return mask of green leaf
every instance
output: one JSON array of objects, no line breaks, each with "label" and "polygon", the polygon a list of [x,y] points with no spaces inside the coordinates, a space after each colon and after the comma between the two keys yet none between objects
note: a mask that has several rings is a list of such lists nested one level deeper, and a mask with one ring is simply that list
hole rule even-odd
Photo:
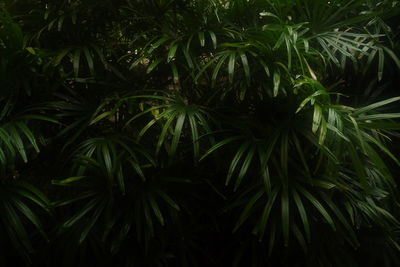
[{"label": "green leaf", "polygon": [[25,115],[21,116],[21,118],[28,119],[32,119],[44,121],[50,122],[58,124],[60,124],[61,123],[57,120],[53,118],[51,118],[47,116],[32,114],[27,114],[29,115]]},{"label": "green leaf", "polygon": [[2,201],[0,203],[3,207],[2,209],[0,205],[1,210],[5,211],[2,215],[3,224],[6,228],[7,232],[12,236],[16,236],[16,240],[13,242],[19,242],[24,246],[24,250],[22,251],[28,250],[28,252],[33,252],[33,249],[27,233],[25,228],[24,227],[20,218],[17,214],[15,210],[8,201]]},{"label": "green leaf", "polygon": [[223,140],[211,147],[200,159],[200,161],[202,160],[210,154],[212,153],[221,147],[225,145],[234,141],[239,140],[243,138],[242,136],[233,136],[235,137],[230,137]]},{"label": "green leaf", "polygon": [[25,148],[21,137],[16,128],[12,126],[12,127],[9,128],[9,131],[12,143],[14,144],[21,157],[25,163],[29,161],[28,160]]},{"label": "green leaf", "polygon": [[88,48],[86,47],[83,48],[83,49],[86,59],[90,72],[92,76],[95,76],[94,65],[93,58]]},{"label": "green leaf", "polygon": [[[158,119],[154,119],[152,120],[145,125],[146,126],[142,128],[138,135],[136,139],[136,142],[139,142],[143,136],[147,131],[150,128],[156,123]],[[171,112],[173,111],[168,111]]]},{"label": "green leaf", "polygon": [[352,123],[353,123],[356,134],[357,138],[358,136],[358,141],[360,142],[361,148],[364,154],[366,154],[365,146],[365,142],[363,136],[362,138],[362,134],[359,128],[358,124],[354,118],[350,115],[348,115],[348,116]]},{"label": "green leaf", "polygon": [[169,117],[165,123],[163,127],[157,143],[156,150],[156,154],[158,154],[163,143],[164,143],[167,133],[168,129],[169,131],[170,126],[175,118],[178,114],[177,113],[179,112],[174,111],[173,113],[169,115]]},{"label": "green leaf", "polygon": [[326,137],[327,131],[327,125],[326,121],[323,116],[321,119],[320,133],[319,140],[319,144],[323,145],[324,142]]},{"label": "green leaf", "polygon": [[173,44],[172,44],[170,49],[169,50],[167,58],[167,62],[169,62],[173,59],[174,59],[178,46],[179,45],[175,43]]},{"label": "green leaf", "polygon": [[210,37],[212,41],[213,44],[213,48],[216,49],[217,47],[217,39],[215,33],[213,31],[209,31]]},{"label": "green leaf", "polygon": [[36,55],[36,52],[34,48],[30,47],[26,47],[25,49],[30,53],[33,55]]},{"label": "green leaf", "polygon": [[309,163],[307,161],[303,151],[302,147],[298,138],[295,132],[292,132],[292,140],[300,157],[300,159],[302,163],[307,174],[310,174],[310,170],[308,166]]},{"label": "green leaf", "polygon": [[73,60],[73,64],[74,76],[77,77],[79,76],[79,72],[80,60],[81,51],[80,49],[76,49],[74,55]]},{"label": "green leaf", "polygon": [[292,190],[293,196],[293,198],[298,210],[300,216],[303,223],[305,233],[306,233],[307,240],[310,242],[311,238],[310,229],[310,227],[307,214],[302,201],[299,195],[295,189]]},{"label": "green leaf", "polygon": [[358,243],[356,235],[353,229],[343,214],[334,202],[325,194],[323,194],[323,197],[325,201],[341,222],[347,230],[349,235],[348,237],[346,235],[346,238],[349,238],[355,246],[359,244]]},{"label": "green leaf", "polygon": [[244,70],[247,83],[248,84],[250,84],[250,70],[248,60],[246,55],[243,51],[239,51],[239,54],[241,58]]},{"label": "green leaf", "polygon": [[54,65],[56,66],[60,64],[62,60],[72,49],[71,47],[67,48],[66,48],[60,51],[60,52],[57,56],[54,61]]},{"label": "green leaf", "polygon": [[320,126],[322,119],[322,110],[320,106],[316,104],[314,106],[314,111],[312,127],[312,132],[315,133],[317,132]]},{"label": "green leaf", "polygon": [[396,164],[400,166],[400,162],[398,158],[389,151],[389,149],[376,139],[369,135],[370,134],[364,133],[363,132],[363,136],[365,136],[367,140],[368,140],[373,143],[381,149],[382,151],[383,152],[391,158]]},{"label": "green leaf", "polygon": [[89,125],[92,125],[105,118],[112,116],[115,112],[111,111],[108,111],[104,112],[99,115],[90,121]]},{"label": "green leaf", "polygon": [[189,39],[184,49],[182,49],[184,55],[187,63],[190,69],[193,69],[194,67],[193,59],[191,57],[190,52],[189,50],[191,41],[193,37],[193,34]]},{"label": "green leaf", "polygon": [[289,224],[290,220],[289,215],[289,195],[287,189],[284,188],[281,197],[281,204],[282,228],[284,241],[284,245],[287,247],[288,246],[289,238]]},{"label": "green leaf", "polygon": [[164,226],[164,219],[157,203],[152,196],[148,196],[148,200],[155,216],[162,226],[163,224]]},{"label": "green leaf", "polygon": [[136,162],[131,158],[128,159],[129,162],[132,166],[141,179],[142,181],[146,181],[146,178],[139,164]]},{"label": "green leaf", "polygon": [[125,195],[126,191],[125,188],[125,184],[123,172],[122,167],[123,166],[119,165],[118,170],[116,174],[116,178],[119,188],[121,191],[122,195]]},{"label": "green leaf", "polygon": [[259,13],[259,15],[263,17],[266,16],[276,18],[279,22],[280,20],[280,18],[274,14],[273,13],[264,11],[264,12]]},{"label": "green leaf", "polygon": [[291,224],[290,227],[293,233],[297,239],[301,247],[306,254],[307,251],[307,246],[306,242],[302,233],[299,229],[297,225],[298,224]]},{"label": "green leaf", "polygon": [[174,134],[171,145],[170,152],[172,157],[174,156],[180,139],[182,132],[183,125],[185,121],[186,115],[186,114],[182,113],[184,114],[179,114],[176,122]]},{"label": "green leaf", "polygon": [[234,190],[236,190],[237,189],[250,166],[255,153],[256,147],[257,146],[252,145],[249,150],[244,161],[241,169],[239,173],[238,177],[236,181]]},{"label": "green leaf", "polygon": [[296,187],[298,191],[310,201],[313,206],[317,209],[330,225],[334,231],[336,231],[336,227],[332,218],[323,206],[316,198],[300,185],[297,185]]},{"label": "green leaf", "polygon": [[74,176],[76,177],[71,177],[61,180],[51,180],[51,183],[54,185],[58,185],[62,186],[69,185],[74,182],[79,181],[86,177],[87,176]]},{"label": "green leaf", "polygon": [[318,39],[319,43],[322,47],[328,56],[333,62],[334,63],[338,66],[339,66],[339,60],[335,57],[331,51],[323,38],[319,38],[318,36],[317,41]]},{"label": "green leaf", "polygon": [[161,191],[157,191],[160,197],[164,199],[169,205],[178,211],[180,211],[180,208],[179,207],[174,200],[165,193],[166,192]]},{"label": "green leaf", "polygon": [[233,174],[236,168],[236,167],[245,151],[247,150],[251,143],[249,142],[251,141],[247,141],[240,146],[232,160],[229,168],[228,171],[227,179],[226,180],[225,185],[228,185]]},{"label": "green leaf", "polygon": [[57,31],[61,31],[62,27],[65,17],[64,15],[63,15],[59,17],[57,27]]},{"label": "green leaf", "polygon": [[302,56],[303,61],[306,65],[309,72],[313,80],[317,80],[317,76],[316,75],[308,63],[308,61],[303,57]]},{"label": "green leaf", "polygon": [[272,49],[275,51],[280,48],[280,47],[285,39],[285,32],[282,32],[279,38]]},{"label": "green leaf", "polygon": [[378,51],[378,81],[381,81],[382,80],[384,65],[384,53],[382,48],[379,48]]},{"label": "green leaf", "polygon": [[164,59],[163,58],[159,58],[155,60],[148,66],[146,73],[148,74],[154,70]]},{"label": "green leaf", "polygon": [[147,53],[150,54],[161,45],[163,44],[171,38],[167,37],[161,37],[157,42],[153,43],[150,44],[150,48],[148,49]]},{"label": "green leaf", "polygon": [[235,226],[233,230],[233,232],[236,232],[237,230],[251,214],[253,207],[258,200],[263,194],[263,191],[258,191],[257,193],[253,195],[251,199],[247,202],[247,204],[244,208],[240,216],[238,221]]},{"label": "green leaf", "polygon": [[279,191],[279,187],[277,186],[275,186],[268,198],[268,199],[267,203],[266,203],[262,213],[258,228],[260,232],[260,235],[263,236],[265,232],[268,221],[272,208],[274,204]]},{"label": "green leaf", "polygon": [[47,208],[49,203],[47,196],[35,187],[29,183],[23,182],[19,181],[21,182],[18,182],[18,193],[22,196],[29,199],[38,205],[43,208]]},{"label": "green leaf", "polygon": [[[113,174],[113,169],[114,171],[113,165],[113,161],[111,156],[110,149],[110,147],[112,151],[114,149],[112,144],[108,145],[109,144],[105,143],[101,145],[101,148],[102,158],[104,162],[107,174],[110,179],[112,179],[114,175]],[[115,157],[115,153],[111,153],[114,155]],[[115,158],[114,156],[113,158]]]},{"label": "green leaf", "polygon": [[394,97],[381,101],[377,102],[372,104],[358,109],[354,111],[353,115],[360,115],[360,114],[368,112],[385,105],[395,102],[400,101],[400,97]]},{"label": "green leaf", "polygon": [[259,61],[263,68],[267,76],[270,77],[270,72],[268,67],[265,62],[261,59]]},{"label": "green leaf", "polygon": [[366,120],[382,120],[391,119],[400,118],[400,113],[379,113],[381,114],[366,115],[360,116],[359,119]]},{"label": "green leaf", "polygon": [[199,153],[200,148],[198,131],[197,124],[195,118],[192,114],[188,114],[189,124],[190,122],[191,131],[193,146],[194,158],[197,160],[199,156],[200,151]]},{"label": "green leaf", "polygon": [[220,57],[221,58],[217,58],[215,59],[219,59],[219,60],[214,69],[212,75],[212,85],[210,86],[214,87],[216,82],[219,71],[223,63],[224,63],[228,56],[228,54],[225,54]]},{"label": "green leaf", "polygon": [[44,237],[47,238],[45,233],[42,224],[39,219],[37,215],[33,212],[31,208],[30,208],[24,203],[17,198],[13,198],[10,200],[19,211],[29,220]]},{"label": "green leaf", "polygon": [[198,32],[198,36],[200,43],[200,44],[203,48],[205,45],[205,37],[204,32]]},{"label": "green leaf", "polygon": [[80,220],[89,212],[99,203],[99,201],[96,197],[95,199],[93,199],[89,202],[77,213],[71,217],[71,218],[64,222],[63,227],[68,228],[75,224],[76,222]]},{"label": "green leaf", "polygon": [[399,70],[400,68],[400,61],[399,59],[394,52],[390,49],[384,46],[382,46],[382,49],[385,50],[386,53],[392,58],[396,65]]},{"label": "green leaf", "polygon": [[278,93],[281,80],[280,72],[277,68],[274,72],[273,77],[273,82],[274,86],[273,93],[274,97],[276,97]]},{"label": "green leaf", "polygon": [[234,70],[235,69],[236,51],[235,53],[234,51],[230,53],[229,57],[228,68],[229,82],[231,83],[233,82]]},{"label": "green leaf", "polygon": [[[166,104],[162,105],[152,106],[152,107],[137,114],[131,118],[125,123],[125,127],[131,123],[131,122],[140,117],[148,113],[155,111],[161,110],[165,108],[170,106],[169,104]],[[171,112],[170,110],[169,112]]]},{"label": "green leaf", "polygon": [[29,141],[32,145],[37,153],[41,152],[40,151],[34,135],[30,129],[29,129],[25,123],[21,122],[16,122],[17,127],[18,126],[28,139]]},{"label": "green leaf", "polygon": [[96,222],[97,222],[105,207],[105,202],[103,201],[96,209],[92,217],[90,218],[89,223],[86,223],[84,228],[80,236],[79,241],[80,245],[86,238],[89,233],[92,229]]}]

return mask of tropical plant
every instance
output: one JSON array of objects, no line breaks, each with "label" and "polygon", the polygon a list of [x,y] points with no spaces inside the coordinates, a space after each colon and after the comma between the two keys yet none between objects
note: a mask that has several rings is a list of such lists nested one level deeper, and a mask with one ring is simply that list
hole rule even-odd
[{"label": "tropical plant", "polygon": [[397,178],[400,162],[397,147],[400,127],[399,98],[395,90],[400,71],[398,18],[400,9],[399,1],[357,0],[293,0],[289,1],[267,0],[150,0],[88,1],[10,0],[3,3],[0,10],[0,172],[0,236],[7,249],[0,259],[6,267],[19,255],[27,266],[115,266],[375,266],[379,264],[394,266],[400,264],[400,247]]}]

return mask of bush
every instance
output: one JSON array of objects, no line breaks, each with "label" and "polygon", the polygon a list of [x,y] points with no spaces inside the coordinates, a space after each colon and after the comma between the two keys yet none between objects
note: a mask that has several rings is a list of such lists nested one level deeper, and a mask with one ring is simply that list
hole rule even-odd
[{"label": "bush", "polygon": [[399,81],[399,30],[396,23],[400,13],[399,1],[355,0],[351,1],[293,0],[235,0],[227,1],[151,0],[90,1],[10,0],[0,4],[0,243],[4,249],[0,256],[1,265],[54,266],[375,266],[396,266],[400,264],[398,196],[397,187],[400,117],[396,87]]}]

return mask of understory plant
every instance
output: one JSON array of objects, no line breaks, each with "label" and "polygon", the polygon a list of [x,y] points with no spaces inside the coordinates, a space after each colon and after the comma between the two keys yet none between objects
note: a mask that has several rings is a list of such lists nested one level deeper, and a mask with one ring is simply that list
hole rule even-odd
[{"label": "understory plant", "polygon": [[398,266],[400,262],[400,238],[398,177],[399,169],[400,98],[397,89],[400,68],[398,24],[400,5],[397,1],[362,0],[289,0],[191,0],[61,0],[8,0],[0,3],[0,245],[5,248],[0,255],[0,265],[53,266],[308,266]]}]

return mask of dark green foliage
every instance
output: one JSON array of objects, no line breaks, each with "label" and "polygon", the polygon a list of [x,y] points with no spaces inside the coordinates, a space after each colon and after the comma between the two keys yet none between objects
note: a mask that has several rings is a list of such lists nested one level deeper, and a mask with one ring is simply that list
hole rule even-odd
[{"label": "dark green foliage", "polygon": [[91,1],[9,0],[0,3],[0,245],[5,248],[0,255],[1,266],[316,266],[398,266],[400,262],[400,224],[398,183],[400,114],[397,87],[400,67],[398,24],[400,5],[397,1],[358,0],[347,1],[297,0],[288,1],[268,0],[195,1],[185,0],[112,0]]}]

